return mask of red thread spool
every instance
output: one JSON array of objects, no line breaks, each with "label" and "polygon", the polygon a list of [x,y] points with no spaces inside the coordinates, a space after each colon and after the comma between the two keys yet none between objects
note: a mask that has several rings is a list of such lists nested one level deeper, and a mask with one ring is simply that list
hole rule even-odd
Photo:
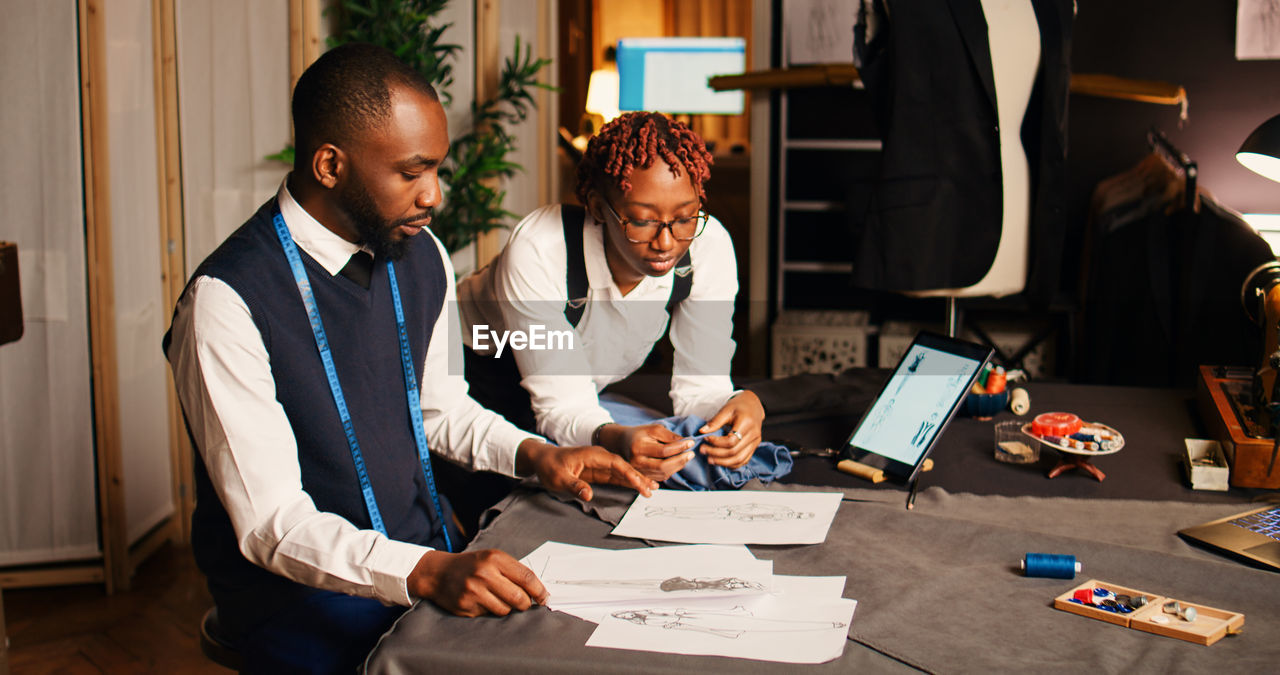
[{"label": "red thread spool", "polygon": [[1082,420],[1075,414],[1059,412],[1041,413],[1033,419],[1031,431],[1038,436],[1056,436],[1065,437],[1077,432],[1084,426]]}]

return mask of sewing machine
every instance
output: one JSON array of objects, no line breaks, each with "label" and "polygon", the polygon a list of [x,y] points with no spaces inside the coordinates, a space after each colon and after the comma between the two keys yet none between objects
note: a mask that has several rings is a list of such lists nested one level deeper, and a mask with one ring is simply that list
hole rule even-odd
[{"label": "sewing machine", "polygon": [[1241,289],[1241,298],[1246,314],[1264,329],[1264,348],[1257,369],[1220,366],[1201,366],[1197,389],[1197,399],[1201,414],[1211,435],[1221,443],[1231,461],[1230,484],[1237,487],[1280,488],[1280,462],[1276,462],[1280,449],[1280,307],[1280,261],[1271,261],[1254,269],[1247,277]]}]

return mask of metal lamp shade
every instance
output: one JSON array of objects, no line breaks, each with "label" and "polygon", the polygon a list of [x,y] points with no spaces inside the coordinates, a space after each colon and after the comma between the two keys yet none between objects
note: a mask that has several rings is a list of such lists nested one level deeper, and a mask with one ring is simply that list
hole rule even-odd
[{"label": "metal lamp shade", "polygon": [[1280,182],[1280,115],[1276,115],[1265,122],[1252,132],[1237,152],[1236,157],[1239,162],[1253,171],[1274,181]]}]

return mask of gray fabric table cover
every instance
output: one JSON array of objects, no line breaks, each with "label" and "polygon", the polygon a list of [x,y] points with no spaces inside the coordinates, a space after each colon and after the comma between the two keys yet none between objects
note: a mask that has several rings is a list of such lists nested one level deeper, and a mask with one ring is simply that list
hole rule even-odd
[{"label": "gray fabric table cover", "polygon": [[[448,615],[426,601],[409,610],[383,638],[365,665],[369,673],[454,672],[778,672],[804,669],[816,672],[961,672],[992,671],[1139,673],[1200,672],[1275,672],[1280,665],[1280,575],[1240,564],[1189,545],[1175,535],[1177,529],[1234,513],[1248,505],[954,494],[935,487],[921,491],[914,511],[905,511],[900,493],[849,488],[824,544],[808,546],[751,546],[757,558],[774,560],[775,574],[848,576],[844,595],[859,601],[842,658],[814,666],[585,647],[594,624],[540,607],[504,618],[466,619]],[[1244,632],[1207,647],[1109,624],[1053,609],[1053,597],[1091,578],[1246,614]],[[519,559],[547,540],[607,548],[630,548],[647,543],[608,535],[633,495],[604,487],[589,507],[536,491],[518,491],[496,508],[500,513],[478,536],[471,548],[501,548]],[[1085,570],[1073,580],[1026,578],[1016,568],[1025,552],[1069,553],[1082,561]],[[835,488],[754,485],[759,489],[828,490]]]},{"label": "gray fabric table cover", "polygon": [[[1015,384],[1030,391],[1031,412],[1021,418],[1005,409],[988,421],[957,415],[930,453],[937,466],[921,478],[921,486],[938,486],[950,491],[992,495],[1066,497],[1085,499],[1165,500],[1240,503],[1265,491],[1234,487],[1227,493],[1190,489],[1181,463],[1185,438],[1207,438],[1191,390],[1069,384],[1041,381]],[[762,437],[798,449],[841,448],[889,374],[887,369],[852,369],[837,376],[809,374],[741,384],[759,395],[768,410]],[[1027,465],[1004,464],[993,460],[993,424],[1013,420],[1029,421],[1037,414],[1052,411],[1072,412],[1089,421],[1108,424],[1122,433],[1127,442],[1122,452],[1095,458],[1092,462],[1108,476],[1102,483],[1074,468],[1051,481],[1044,476],[1061,454],[1045,447],[1039,463]],[[781,480],[787,483],[855,488],[868,485],[864,480],[838,471],[833,460],[799,456],[792,473]],[[635,375],[609,389],[661,410],[669,410],[669,376]],[[899,490],[897,486],[885,482],[876,489]]]}]

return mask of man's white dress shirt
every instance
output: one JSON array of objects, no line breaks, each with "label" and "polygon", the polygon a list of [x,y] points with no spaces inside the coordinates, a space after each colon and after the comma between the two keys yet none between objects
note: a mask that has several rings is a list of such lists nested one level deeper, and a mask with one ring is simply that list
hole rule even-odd
[{"label": "man's white dress shirt", "polygon": [[[295,438],[282,406],[276,399],[269,357],[249,310],[238,294],[218,278],[197,277],[177,305],[168,355],[183,408],[214,486],[232,522],[245,557],[268,570],[309,586],[377,599],[388,604],[410,605],[406,579],[428,547],[390,540],[374,530],[360,530],[340,515],[319,511],[303,488]],[[447,284],[445,303],[433,330],[421,376],[420,397],[426,436],[431,449],[464,465],[514,476],[516,446],[530,436],[471,400],[463,374],[448,372],[448,349],[451,312],[456,311],[454,277],[450,259],[440,241],[427,231],[442,256]],[[339,237],[310,216],[282,185],[276,199],[295,243],[334,276],[360,247]],[[327,322],[341,321],[340,317],[324,317]]]}]

